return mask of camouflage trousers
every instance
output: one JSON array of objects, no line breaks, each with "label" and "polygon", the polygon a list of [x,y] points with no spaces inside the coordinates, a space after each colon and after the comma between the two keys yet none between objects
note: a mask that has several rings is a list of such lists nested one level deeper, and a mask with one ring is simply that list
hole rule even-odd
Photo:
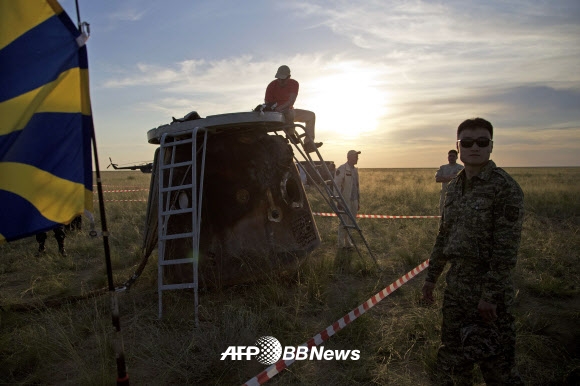
[{"label": "camouflage trousers", "polygon": [[487,385],[524,385],[515,366],[515,343],[516,339],[514,319],[503,304],[499,304],[497,309],[498,317],[494,323],[485,323],[478,314],[477,307],[479,296],[470,299],[464,298],[458,299],[446,294],[442,310],[443,314],[441,345],[437,357],[437,369],[436,380],[439,385],[472,385],[474,364],[478,364]]}]

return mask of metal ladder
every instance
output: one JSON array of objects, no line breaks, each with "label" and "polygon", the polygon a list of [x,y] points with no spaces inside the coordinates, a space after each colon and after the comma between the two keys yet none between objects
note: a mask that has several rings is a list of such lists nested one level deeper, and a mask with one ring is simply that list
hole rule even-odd
[{"label": "metal ladder", "polygon": [[[159,158],[158,181],[159,193],[158,200],[158,306],[159,318],[162,318],[163,305],[162,300],[163,291],[190,288],[194,288],[195,326],[199,327],[198,304],[198,270],[202,199],[208,129],[201,127],[196,127],[189,133],[178,139],[170,136],[166,133],[161,137]],[[164,267],[179,264],[192,264],[193,270],[192,282],[172,284],[164,284]],[[177,239],[192,239],[192,256],[166,260],[166,241]],[[170,216],[191,213],[191,232],[180,232],[172,233],[168,225]],[[191,143],[191,158],[181,162],[175,162],[177,147]],[[185,208],[175,208],[180,191],[186,191],[191,192],[191,204]],[[178,168],[187,168],[181,182],[173,184],[174,172]],[[198,165],[197,152],[201,152],[201,165],[198,182]],[[203,134],[203,142],[198,150],[198,134]],[[187,173],[191,173],[191,183],[185,184]],[[170,161],[166,163],[166,151],[170,151]],[[168,171],[168,179],[165,178]]]},{"label": "metal ladder", "polygon": [[[340,226],[344,227],[360,258],[362,258],[361,252],[350,231],[356,231],[363,242],[368,253],[374,262],[377,268],[380,270],[377,260],[372,252],[368,243],[356,221],[356,219],[346,204],[345,200],[333,179],[325,180],[320,174],[310,154],[315,154],[328,175],[331,175],[327,165],[316,147],[314,152],[308,153],[304,147],[304,138],[308,138],[312,142],[314,141],[309,138],[305,131],[305,126],[295,123],[283,127],[286,136],[293,145],[314,171],[316,175],[312,177],[305,168],[304,171],[312,181],[324,181],[322,190],[317,182],[314,185],[323,198],[340,220],[341,224]],[[301,128],[304,132],[295,136],[295,140],[287,133],[293,131],[297,128]],[[295,153],[294,158],[297,163],[299,161]],[[348,225],[346,219],[350,220]]]}]

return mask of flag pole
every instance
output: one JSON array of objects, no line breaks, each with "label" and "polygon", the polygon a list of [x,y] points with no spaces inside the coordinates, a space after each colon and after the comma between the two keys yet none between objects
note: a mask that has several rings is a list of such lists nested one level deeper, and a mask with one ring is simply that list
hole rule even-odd
[{"label": "flag pole", "polygon": [[109,243],[108,238],[109,235],[107,226],[103,195],[102,183],[100,173],[95,133],[93,127],[92,136],[92,140],[95,166],[100,214],[106,265],[106,269],[108,282],[108,286],[111,296],[111,300],[112,322],[116,332],[114,342],[116,356],[117,370],[117,386],[129,386],[129,377],[126,368],[122,335],[121,330],[118,299],[113,280],[112,268]]},{"label": "flag pole", "polygon": [[[126,370],[126,366],[123,341],[121,332],[119,304],[113,280],[111,257],[108,239],[109,234],[108,232],[100,171],[94,126],[91,123],[91,140],[93,147],[94,160],[96,176],[101,224],[106,265],[108,288],[111,295],[111,305],[112,323],[115,329],[115,337],[113,341],[116,356],[117,372],[117,377],[116,384],[119,386],[129,386],[129,376]],[[79,0],[75,0],[78,26],[79,31],[83,34],[78,1]]]},{"label": "flag pole", "polygon": [[76,11],[77,15],[77,25],[79,30],[81,30],[81,25],[80,12],[78,2],[78,0],[75,0]]},{"label": "flag pole", "polygon": [[[107,225],[102,186],[96,141],[96,136],[93,124],[91,122],[91,140],[93,148],[94,162],[96,175],[100,215],[107,274],[108,288],[111,295],[111,307],[112,321],[115,331],[115,335],[113,342],[116,356],[117,374],[116,384],[119,386],[129,386],[129,377],[126,368],[123,343],[121,332],[119,309],[119,304],[113,280],[111,257],[108,239],[109,235]],[[75,1],[79,33],[83,34],[79,8],[78,0]],[[81,51],[87,49],[84,45],[85,39],[81,47]],[[88,90],[88,83],[85,88]],[[83,80],[88,82],[88,78]],[[88,64],[88,57],[86,59]]]}]

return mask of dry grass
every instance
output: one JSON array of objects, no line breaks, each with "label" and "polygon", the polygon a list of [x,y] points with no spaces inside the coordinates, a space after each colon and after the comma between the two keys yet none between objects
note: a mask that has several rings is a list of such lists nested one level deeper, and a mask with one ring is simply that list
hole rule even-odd
[{"label": "dry grass", "polygon": [[[220,355],[229,345],[253,345],[258,336],[273,335],[285,346],[301,344],[429,257],[436,233],[437,219],[392,220],[362,218],[359,223],[382,268],[379,273],[369,257],[336,251],[336,218],[316,218],[324,242],[297,271],[254,283],[200,293],[200,329],[194,328],[192,293],[185,290],[166,292],[164,320],[157,320],[157,270],[155,253],[131,291],[120,294],[122,331],[129,374],[133,384],[241,384],[264,369],[257,361],[220,361]],[[113,384],[116,374],[109,295],[78,301],[64,301],[56,307],[43,307],[36,302],[64,298],[106,286],[102,240],[89,238],[84,232],[67,237],[68,258],[59,257],[52,234],[47,241],[48,255],[35,258],[36,243],[33,237],[0,247],[0,384]],[[521,185],[526,195],[526,216],[516,277],[518,292],[516,308],[518,335],[517,352],[520,371],[528,385],[578,383],[580,370],[580,298],[578,289],[580,237],[579,168],[507,169]],[[269,382],[282,385],[299,384],[374,384],[429,385],[439,340],[440,308],[420,305],[421,274],[323,344],[328,349],[361,349],[360,361],[307,361],[296,363]],[[438,186],[433,180],[435,169],[361,169],[362,199],[360,214],[435,215],[438,207]],[[108,202],[106,206],[115,279],[120,284],[130,277],[139,262],[146,202]],[[149,176],[138,172],[103,172],[105,190],[128,188],[149,189]],[[124,193],[105,193],[105,199],[146,199],[147,191]],[[313,189],[308,191],[314,211],[330,211]],[[18,312],[16,304],[37,304],[32,311]]]}]

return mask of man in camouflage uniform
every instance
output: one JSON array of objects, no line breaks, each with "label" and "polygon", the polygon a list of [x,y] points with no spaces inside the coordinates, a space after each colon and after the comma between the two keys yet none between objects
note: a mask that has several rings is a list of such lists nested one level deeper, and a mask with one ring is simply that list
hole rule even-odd
[{"label": "man in camouflage uniform", "polygon": [[[355,166],[358,162],[359,155],[362,151],[350,150],[347,154],[347,162],[336,169],[334,177],[334,181],[348,208],[353,216],[356,217],[360,206],[359,201],[360,197],[360,193],[358,169]],[[347,230],[343,227],[341,222],[338,231],[338,248],[349,249],[353,248],[353,244],[348,234]],[[351,221],[348,216],[344,215],[341,217],[346,225],[351,225]],[[338,209],[344,209],[340,207]]]},{"label": "man in camouflage uniform", "polygon": [[443,213],[434,247],[430,258],[427,277],[423,287],[423,298],[432,304],[435,284],[448,261],[450,264],[442,309],[443,317],[441,343],[437,358],[437,383],[442,384],[472,384],[472,373],[474,364],[478,364],[487,384],[523,384],[515,366],[515,332],[514,319],[509,310],[514,298],[512,271],[516,264],[523,219],[523,192],[517,183],[491,160],[493,128],[489,122],[481,118],[465,120],[457,129],[457,147],[465,167],[448,186]]},{"label": "man in camouflage uniform", "polygon": [[440,215],[442,215],[444,205],[444,201],[448,183],[463,169],[462,165],[457,163],[458,152],[454,148],[448,152],[448,164],[442,165],[440,167],[436,173],[435,177],[435,181],[441,183],[440,202],[439,206],[440,208]]}]

